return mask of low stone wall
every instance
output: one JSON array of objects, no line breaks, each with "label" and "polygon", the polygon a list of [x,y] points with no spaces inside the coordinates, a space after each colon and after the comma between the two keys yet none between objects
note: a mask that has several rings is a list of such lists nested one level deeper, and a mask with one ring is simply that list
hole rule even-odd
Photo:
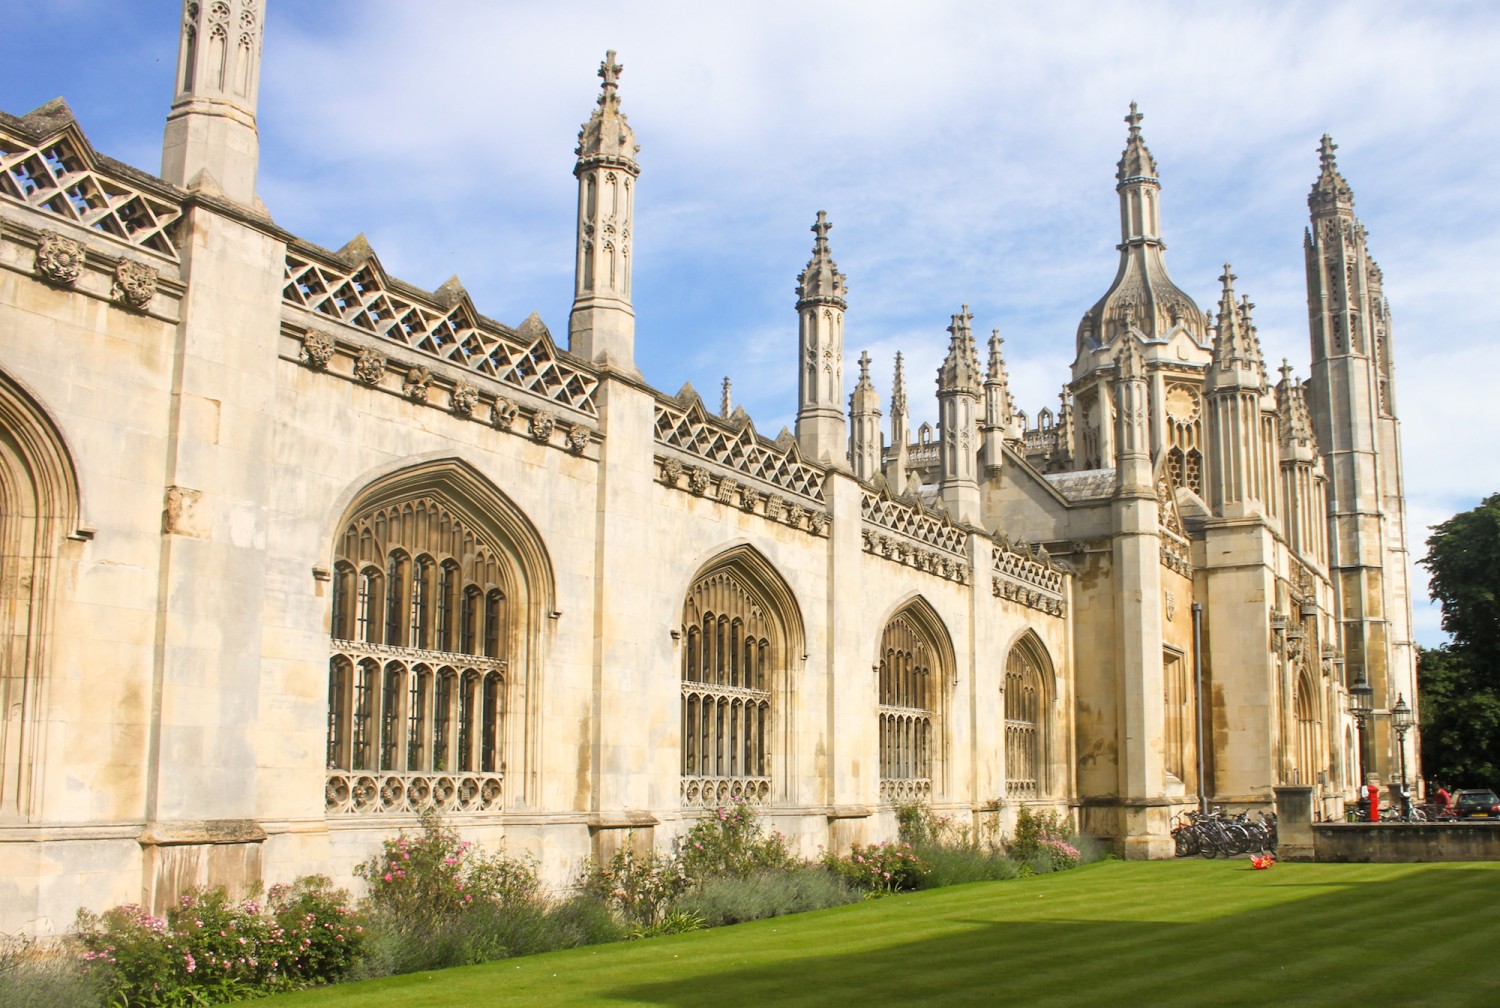
[{"label": "low stone wall", "polygon": [[1336,824],[1320,823],[1311,825],[1315,862],[1399,863],[1500,860],[1500,821],[1465,822],[1412,824],[1398,823]]}]

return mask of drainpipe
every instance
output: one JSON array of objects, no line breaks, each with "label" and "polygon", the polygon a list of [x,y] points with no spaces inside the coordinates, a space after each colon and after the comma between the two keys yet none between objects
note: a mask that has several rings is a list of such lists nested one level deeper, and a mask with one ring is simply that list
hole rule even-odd
[{"label": "drainpipe", "polygon": [[1208,813],[1208,800],[1206,791],[1205,770],[1203,715],[1204,710],[1203,697],[1203,673],[1201,633],[1203,608],[1201,602],[1194,601],[1191,607],[1192,615],[1195,682],[1195,745],[1197,761],[1197,793],[1200,813]]}]

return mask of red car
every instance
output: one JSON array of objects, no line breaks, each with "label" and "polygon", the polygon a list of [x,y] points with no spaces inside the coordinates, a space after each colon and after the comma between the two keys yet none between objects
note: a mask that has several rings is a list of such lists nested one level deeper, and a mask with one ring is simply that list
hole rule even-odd
[{"label": "red car", "polygon": [[1500,819],[1500,799],[1493,790],[1485,789],[1466,789],[1455,792],[1454,810],[1459,819],[1482,818]]}]

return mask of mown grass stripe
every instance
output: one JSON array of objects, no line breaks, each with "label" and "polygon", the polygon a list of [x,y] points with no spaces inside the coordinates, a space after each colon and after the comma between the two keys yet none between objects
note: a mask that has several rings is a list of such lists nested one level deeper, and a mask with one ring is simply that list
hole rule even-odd
[{"label": "mown grass stripe", "polygon": [[288,995],[262,1002],[270,1008],[398,1005],[409,1008],[481,1005],[700,1006],[726,1008],[839,1004],[867,1008],[895,1005],[1259,1006],[1274,1005],[1488,1005],[1500,1002],[1500,914],[1500,864],[1436,865],[1280,865],[1268,872],[1252,872],[1242,860],[1105,864],[1057,875],[897,896],[871,903],[668,938],[567,951],[455,970]]}]

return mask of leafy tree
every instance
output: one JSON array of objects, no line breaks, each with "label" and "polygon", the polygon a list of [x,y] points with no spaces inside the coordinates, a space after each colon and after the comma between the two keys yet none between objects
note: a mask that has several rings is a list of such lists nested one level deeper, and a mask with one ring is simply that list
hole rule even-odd
[{"label": "leafy tree", "polygon": [[1435,526],[1427,542],[1428,554],[1419,562],[1430,571],[1429,593],[1441,605],[1443,626],[1453,641],[1436,649],[1419,649],[1419,688],[1421,697],[1423,762],[1428,775],[1465,785],[1500,785],[1500,494],[1492,495],[1473,508]]}]

